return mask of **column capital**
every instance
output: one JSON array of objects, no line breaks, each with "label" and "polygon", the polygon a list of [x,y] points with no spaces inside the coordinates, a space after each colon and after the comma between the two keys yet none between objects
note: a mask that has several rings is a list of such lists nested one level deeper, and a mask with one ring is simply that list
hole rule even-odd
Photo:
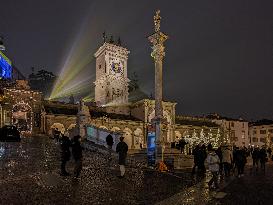
[{"label": "column capital", "polygon": [[165,47],[163,45],[159,44],[153,46],[153,50],[151,54],[151,57],[153,57],[155,62],[161,62],[165,56],[165,52],[164,51]]}]

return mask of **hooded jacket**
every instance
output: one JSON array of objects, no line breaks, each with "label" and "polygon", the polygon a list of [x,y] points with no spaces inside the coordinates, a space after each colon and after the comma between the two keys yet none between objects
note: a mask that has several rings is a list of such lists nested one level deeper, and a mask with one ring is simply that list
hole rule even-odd
[{"label": "hooded jacket", "polygon": [[209,152],[208,157],[207,155],[206,161],[208,165],[208,167],[211,172],[215,172],[219,171],[219,166],[220,160],[216,153],[213,151],[211,152]]}]

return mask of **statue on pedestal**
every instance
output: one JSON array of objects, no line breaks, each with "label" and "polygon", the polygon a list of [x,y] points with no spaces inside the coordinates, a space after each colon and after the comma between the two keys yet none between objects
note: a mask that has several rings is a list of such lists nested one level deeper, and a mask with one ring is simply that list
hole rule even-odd
[{"label": "statue on pedestal", "polygon": [[84,106],[84,102],[81,98],[79,105],[77,116],[76,128],[79,135],[83,138],[86,136],[85,126],[90,120],[90,114],[89,109],[85,104]]}]

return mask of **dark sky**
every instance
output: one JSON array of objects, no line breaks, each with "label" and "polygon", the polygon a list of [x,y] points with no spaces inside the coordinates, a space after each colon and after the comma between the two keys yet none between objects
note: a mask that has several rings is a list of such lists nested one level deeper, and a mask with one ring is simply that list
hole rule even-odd
[{"label": "dark sky", "polygon": [[[30,73],[30,67],[34,66],[37,69],[44,68],[58,74],[74,41],[76,48],[78,62],[81,57],[91,56],[101,44],[102,40],[101,35],[103,31],[116,37],[120,36],[124,44],[131,51],[128,68],[129,73],[137,72],[142,89],[148,93],[152,93],[154,82],[154,69],[153,62],[150,56],[150,45],[146,37],[153,32],[153,16],[156,9],[160,9],[162,18],[161,30],[171,37],[166,43],[166,57],[164,63],[164,99],[177,102],[177,114],[200,115],[215,112],[231,117],[237,117],[241,116],[248,119],[267,118],[273,119],[273,59],[272,55],[273,35],[273,5],[272,0],[231,0],[227,1],[205,0],[148,1],[144,0],[133,1],[123,0],[108,1],[102,0],[95,1],[87,0],[26,0],[22,1],[14,0],[0,0],[0,33],[5,36],[6,53],[20,70],[26,75]],[[93,60],[87,67],[88,72],[94,77],[95,65]]]}]

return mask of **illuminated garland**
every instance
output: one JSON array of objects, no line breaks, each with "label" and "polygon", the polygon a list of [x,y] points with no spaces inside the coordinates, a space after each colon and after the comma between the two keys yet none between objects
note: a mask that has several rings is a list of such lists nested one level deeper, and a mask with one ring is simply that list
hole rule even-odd
[{"label": "illuminated garland", "polygon": [[[31,114],[30,117],[30,131],[22,131],[22,133],[32,133],[33,122],[32,124],[33,117],[31,116],[33,116],[33,112],[31,106],[27,103],[23,101],[21,101],[13,105],[12,109],[12,113],[13,113],[13,111],[16,106],[21,106],[19,105],[24,106],[28,106]],[[14,119],[13,114],[12,115],[12,123]]]}]

